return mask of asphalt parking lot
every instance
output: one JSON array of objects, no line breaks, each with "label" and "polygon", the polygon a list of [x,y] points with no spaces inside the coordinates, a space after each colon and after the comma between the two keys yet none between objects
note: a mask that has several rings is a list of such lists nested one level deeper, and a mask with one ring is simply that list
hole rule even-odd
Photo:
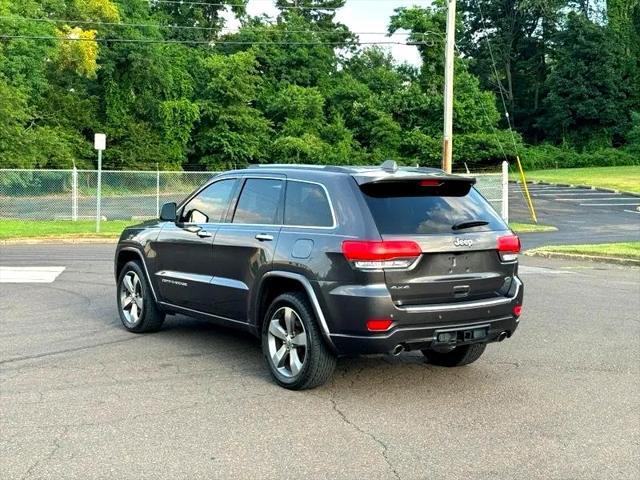
[{"label": "asphalt parking lot", "polygon": [[120,326],[115,307],[112,262],[113,245],[0,246],[0,265],[42,267],[42,276],[56,279],[51,283],[0,283],[0,477],[4,479],[68,478],[89,479],[303,478],[364,479],[514,479],[633,479],[640,478],[640,269],[523,258],[522,276],[526,284],[525,309],[519,330],[512,339],[489,347],[483,358],[471,366],[454,370],[428,366],[418,354],[341,359],[334,379],[327,386],[308,392],[289,392],[274,385],[263,364],[258,342],[249,336],[183,317],[170,317],[159,334],[131,335]]},{"label": "asphalt parking lot", "polygon": [[[543,245],[559,244],[601,243],[627,241],[640,241],[640,196],[593,189],[541,184],[529,184],[529,189],[540,224],[558,227],[558,232],[552,232],[522,235],[524,248],[532,248]],[[521,185],[512,183],[509,192],[511,221],[532,223],[524,198]]]}]

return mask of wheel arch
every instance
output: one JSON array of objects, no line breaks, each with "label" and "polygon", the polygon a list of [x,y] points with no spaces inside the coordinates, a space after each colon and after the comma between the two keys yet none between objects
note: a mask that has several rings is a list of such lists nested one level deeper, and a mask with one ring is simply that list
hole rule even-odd
[{"label": "wheel arch", "polygon": [[263,318],[271,302],[278,296],[283,293],[294,291],[300,292],[305,294],[309,301],[316,317],[322,334],[330,348],[335,350],[325,316],[311,283],[304,275],[285,271],[271,271],[264,274],[261,280],[257,293],[253,302],[250,316],[252,324],[255,325],[257,333],[260,335]]},{"label": "wheel arch", "polygon": [[149,284],[154,300],[159,301],[151,278],[148,270],[144,256],[139,249],[132,247],[123,247],[118,252],[116,256],[115,271],[116,280],[118,279],[121,272],[125,265],[130,261],[138,261],[142,266],[148,284]]}]

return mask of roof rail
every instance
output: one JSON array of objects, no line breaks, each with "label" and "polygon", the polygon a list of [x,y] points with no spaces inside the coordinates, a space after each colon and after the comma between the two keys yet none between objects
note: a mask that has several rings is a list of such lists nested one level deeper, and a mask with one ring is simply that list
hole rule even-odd
[{"label": "roof rail", "polygon": [[303,169],[312,170],[323,170],[329,172],[338,172],[343,173],[352,171],[349,167],[345,167],[328,165],[300,164],[253,164],[248,166],[248,168],[273,169],[296,169],[305,170]]},{"label": "roof rail", "polygon": [[248,168],[305,168],[320,169],[324,169],[328,167],[324,165],[302,164],[251,164]]}]

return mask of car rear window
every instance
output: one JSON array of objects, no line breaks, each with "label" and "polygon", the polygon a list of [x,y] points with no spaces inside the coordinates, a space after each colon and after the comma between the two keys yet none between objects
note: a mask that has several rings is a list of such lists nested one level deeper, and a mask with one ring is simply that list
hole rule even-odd
[{"label": "car rear window", "polygon": [[[410,186],[403,187],[397,184],[392,185],[362,186],[362,192],[381,234],[431,234],[494,231],[504,230],[508,228],[499,215],[475,188],[468,189],[458,185],[453,188],[441,188],[431,189],[427,187],[419,190]],[[452,226],[471,221],[487,221],[485,225],[454,231]]]},{"label": "car rear window", "polygon": [[296,181],[288,181],[286,193],[284,217],[285,221],[285,225],[298,226],[323,227],[329,227],[333,226],[333,218],[329,202],[324,190],[321,185],[311,183]]}]

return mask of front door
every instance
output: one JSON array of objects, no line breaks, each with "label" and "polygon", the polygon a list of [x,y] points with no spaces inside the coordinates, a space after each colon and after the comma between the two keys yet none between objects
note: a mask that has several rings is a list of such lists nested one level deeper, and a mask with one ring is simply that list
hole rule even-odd
[{"label": "front door", "polygon": [[284,184],[284,179],[272,178],[247,178],[244,183],[231,222],[220,226],[215,237],[213,246],[215,265],[215,273],[212,283],[213,297],[217,315],[243,322],[247,322],[247,309],[250,289],[254,287],[255,280],[270,268],[282,223]]},{"label": "front door", "polygon": [[214,269],[213,242],[216,234],[227,213],[238,179],[222,179],[211,184],[204,188],[181,208],[177,222],[165,225],[159,235],[157,242],[158,267],[155,273],[161,299],[170,304],[205,312],[215,312],[215,306],[213,300],[212,282]]}]

